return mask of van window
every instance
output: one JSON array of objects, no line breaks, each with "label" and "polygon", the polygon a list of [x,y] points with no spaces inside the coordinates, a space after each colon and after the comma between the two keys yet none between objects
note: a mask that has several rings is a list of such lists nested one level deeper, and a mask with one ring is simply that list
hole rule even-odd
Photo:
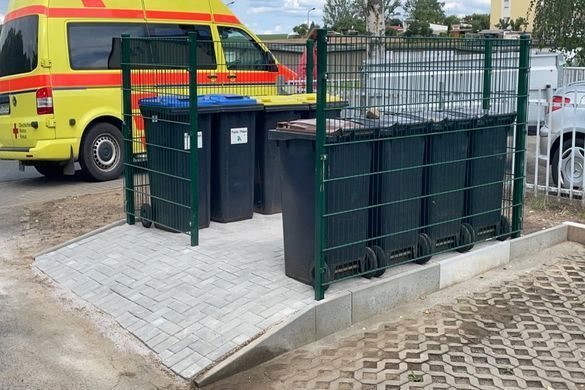
[{"label": "van window", "polygon": [[10,21],[3,26],[0,36],[0,77],[30,72],[37,67],[38,57],[38,30],[39,18],[36,14],[31,16],[27,16]]},{"label": "van window", "polygon": [[134,37],[140,37],[144,36],[144,25],[141,23],[128,23],[124,24],[120,23],[72,23],[68,25],[68,41],[70,61],[71,68],[75,70],[105,70],[110,69],[108,62],[113,46],[113,37],[119,37],[123,34],[129,34]]},{"label": "van window", "polygon": [[197,32],[198,42],[198,57],[200,69],[216,69],[215,52],[211,35],[211,30],[209,26],[182,25],[172,24],[161,24],[125,23],[70,23],[68,27],[69,51],[71,68],[75,70],[97,70],[120,69],[120,45],[119,39],[122,34],[128,34],[133,37],[157,36],[162,37],[178,37],[185,36],[192,31]]},{"label": "van window", "polygon": [[197,44],[198,50],[197,55],[198,65],[198,69],[216,69],[217,65],[214,44],[212,37],[211,29],[209,26],[193,25],[161,24],[147,24],[148,35],[152,37],[176,37],[185,36],[190,32],[197,32]]},{"label": "van window", "polygon": [[248,34],[243,30],[233,27],[218,27],[219,34],[228,70],[245,70],[268,71],[273,70],[273,60],[271,54],[264,51],[256,41]]}]

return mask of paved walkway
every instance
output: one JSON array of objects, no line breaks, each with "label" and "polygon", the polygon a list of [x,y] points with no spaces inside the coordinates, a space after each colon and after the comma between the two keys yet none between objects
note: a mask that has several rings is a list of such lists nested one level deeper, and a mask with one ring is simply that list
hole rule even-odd
[{"label": "paved walkway", "polygon": [[[402,318],[394,311],[385,315],[385,321],[375,323],[371,330],[368,323],[322,341],[286,354],[251,370],[232,377],[209,388],[221,390],[310,389],[505,389],[585,389],[585,248],[576,244],[563,244],[547,250],[548,264],[528,274],[518,271],[517,276],[510,281],[503,281],[465,296],[416,312]],[[543,260],[534,256],[528,264],[541,264]],[[569,254],[550,259],[555,250]],[[506,269],[495,272],[510,273]],[[469,283],[481,283],[478,279]]]},{"label": "paved walkway", "polygon": [[115,318],[122,326],[134,334],[159,355],[164,364],[185,378],[191,377],[228,353],[256,337],[272,326],[281,322],[290,315],[314,303],[313,288],[285,277],[284,270],[281,215],[267,216],[255,215],[253,220],[227,224],[212,224],[212,228],[201,230],[201,246],[194,248],[188,247],[189,237],[136,226],[120,226],[38,258],[35,266],[79,296]]}]

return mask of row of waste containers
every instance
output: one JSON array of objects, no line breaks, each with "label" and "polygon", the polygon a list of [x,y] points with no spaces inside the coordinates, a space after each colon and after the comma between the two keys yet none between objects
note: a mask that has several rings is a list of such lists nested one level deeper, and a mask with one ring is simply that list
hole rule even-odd
[{"label": "row of waste containers", "polygon": [[[287,96],[270,96],[253,98],[236,95],[206,95],[198,97],[199,203],[199,228],[209,227],[211,220],[224,223],[233,222],[252,218],[254,211],[264,214],[281,213],[281,171],[278,150],[275,142],[268,142],[268,131],[276,128],[278,122],[316,117],[316,94],[304,94]],[[141,213],[147,222],[155,221],[158,226],[174,231],[190,232],[190,184],[188,180],[191,176],[188,138],[190,108],[188,95],[168,95],[139,100],[140,110],[145,122],[145,137],[150,185],[151,203],[141,206]],[[344,104],[331,98],[330,108],[339,112]]]},{"label": "row of waste containers", "polygon": [[[453,249],[464,251],[471,249],[475,240],[495,237],[506,240],[511,228],[502,211],[506,165],[508,161],[508,136],[515,120],[516,114],[477,115],[473,112],[442,111],[384,116],[381,120],[354,119],[350,121],[328,120],[325,204],[325,243],[326,281],[375,269],[381,270],[368,276],[381,276],[383,267],[414,259],[421,263],[428,261],[433,253]],[[304,283],[313,284],[315,200],[315,120],[290,122],[270,132],[270,139],[279,145],[282,168],[282,192],[286,274]]]}]

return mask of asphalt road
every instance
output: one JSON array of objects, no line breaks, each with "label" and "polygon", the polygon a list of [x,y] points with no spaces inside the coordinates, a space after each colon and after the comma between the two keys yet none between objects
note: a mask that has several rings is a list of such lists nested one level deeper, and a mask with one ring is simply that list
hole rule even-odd
[{"label": "asphalt road", "polygon": [[12,161],[0,160],[0,182],[3,182],[19,180],[36,178],[43,177],[32,167],[27,167],[24,173],[19,170],[18,162]]}]

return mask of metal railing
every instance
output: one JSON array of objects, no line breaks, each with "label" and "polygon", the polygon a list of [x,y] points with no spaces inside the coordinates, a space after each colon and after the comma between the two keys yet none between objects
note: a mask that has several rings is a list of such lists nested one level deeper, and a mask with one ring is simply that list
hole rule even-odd
[{"label": "metal railing", "polygon": [[555,90],[547,89],[540,91],[540,96],[529,100],[530,108],[538,111],[538,118],[532,129],[532,136],[528,138],[527,181],[527,188],[536,197],[543,196],[547,198],[578,200],[585,206],[585,198],[582,193],[585,186],[585,177],[584,173],[585,159],[585,83],[581,83]]},{"label": "metal railing", "polygon": [[[410,262],[425,263],[434,255],[450,251],[468,251],[477,241],[518,237],[522,229],[530,42],[526,35],[520,40],[363,37],[343,37],[333,40],[321,29],[317,43],[317,102],[315,170],[315,297],[319,300],[330,285],[357,276],[369,278],[382,275],[387,268]],[[355,47],[363,48],[368,55],[364,63],[355,63],[352,57],[332,57],[329,52],[350,51]],[[332,96],[344,104],[331,105]],[[348,84],[337,80],[359,80]]]}]

